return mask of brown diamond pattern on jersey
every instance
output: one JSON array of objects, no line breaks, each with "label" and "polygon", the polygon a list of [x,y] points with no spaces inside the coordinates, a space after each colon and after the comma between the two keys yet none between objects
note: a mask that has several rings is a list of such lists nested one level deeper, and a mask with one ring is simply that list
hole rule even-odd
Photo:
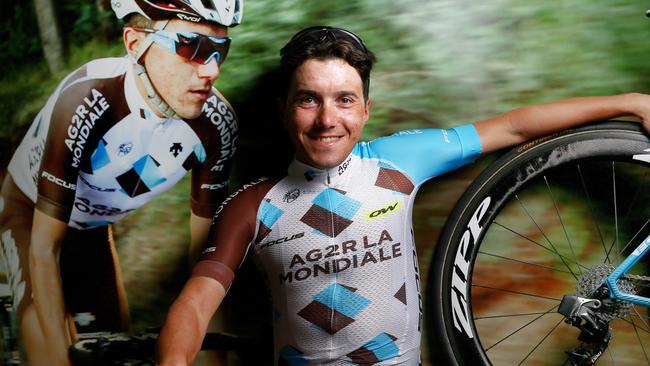
[{"label": "brown diamond pattern on jersey", "polygon": [[384,332],[367,342],[361,347],[346,355],[356,364],[371,365],[395,357],[399,355],[399,350],[396,343],[397,337]]},{"label": "brown diamond pattern on jersey", "polygon": [[393,296],[405,305],[407,304],[406,295],[406,293],[405,282],[400,288]]},{"label": "brown diamond pattern on jersey", "polygon": [[334,334],[345,327],[354,322],[354,319],[350,318],[327,306],[317,301],[313,301],[300,311],[297,313],[303,318],[319,327],[330,334]]},{"label": "brown diamond pattern on jersey", "polygon": [[406,194],[410,194],[414,190],[414,186],[407,176],[396,170],[381,167],[378,174],[375,184],[376,186]]},{"label": "brown diamond pattern on jersey", "polygon": [[257,235],[255,240],[255,244],[259,244],[272,230],[265,225],[264,223],[260,222],[260,223]]},{"label": "brown diamond pattern on jersey", "polygon": [[371,365],[380,362],[379,358],[375,354],[364,347],[361,347],[351,353],[347,355],[355,364],[366,365]]},{"label": "brown diamond pattern on jersey", "polygon": [[353,221],[347,219],[325,209],[317,205],[312,205],[308,211],[303,216],[300,221],[330,237],[335,237],[348,227]]}]

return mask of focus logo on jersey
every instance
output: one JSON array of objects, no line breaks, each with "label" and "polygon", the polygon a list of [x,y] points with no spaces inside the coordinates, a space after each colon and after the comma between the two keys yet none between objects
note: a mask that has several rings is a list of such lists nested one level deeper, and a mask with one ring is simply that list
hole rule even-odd
[{"label": "focus logo on jersey", "polygon": [[225,103],[217,98],[217,96],[213,95],[207,99],[202,108],[202,112],[204,112],[209,120],[217,127],[220,134],[221,148],[219,158],[215,164],[211,169],[211,171],[221,171],[225,168],[225,164],[235,153],[235,143],[236,137],[234,129],[235,129],[235,119],[233,114]]},{"label": "focus logo on jersey", "polygon": [[110,106],[102,93],[93,88],[90,95],[91,99],[84,97],[82,103],[75,108],[75,113],[72,117],[67,130],[67,137],[65,140],[65,144],[72,153],[72,167],[79,168],[79,165],[85,145],[87,139],[96,122]]},{"label": "focus logo on jersey", "polygon": [[88,187],[93,190],[95,190],[101,192],[114,192],[118,189],[112,188],[105,188],[94,185],[89,182],[80,174],[79,177],[80,180]]},{"label": "focus logo on jersey", "polygon": [[297,234],[296,234],[278,239],[272,241],[266,242],[260,245],[260,248],[265,248],[276,245],[277,244],[288,242],[292,240],[302,238],[304,234],[306,233],[302,232]]},{"label": "focus logo on jersey", "polygon": [[76,185],[71,183],[69,183],[60,178],[57,177],[45,171],[43,171],[41,175],[43,177],[49,181],[54,183],[62,187],[72,190],[76,190]]}]

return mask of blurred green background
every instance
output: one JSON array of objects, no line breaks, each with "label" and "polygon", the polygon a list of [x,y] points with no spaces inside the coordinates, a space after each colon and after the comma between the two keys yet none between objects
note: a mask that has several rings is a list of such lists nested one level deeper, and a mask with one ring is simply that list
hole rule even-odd
[{"label": "blurred green background", "polygon": [[[260,164],[251,168],[249,156],[286,142],[264,132],[274,128],[274,101],[266,90],[274,87],[264,83],[265,76],[279,61],[279,50],[294,33],[305,26],[324,24],[345,27],[359,34],[378,57],[371,84],[372,116],[364,134],[368,140],[400,129],[418,127],[449,127],[487,117],[528,103],[539,103],[563,97],[650,91],[650,20],[643,15],[650,3],[639,0],[560,0],[539,1],[499,0],[476,2],[464,0],[362,0],[358,1],[246,0],[243,24],[231,30],[233,45],[216,86],[239,108],[242,132],[241,145],[232,189],[253,175]],[[4,168],[26,128],[60,80],[71,71],[92,58],[123,55],[119,22],[114,18],[107,0],[58,0],[54,18],[60,26],[65,52],[63,66],[53,73],[45,62],[34,1],[4,0],[0,20],[0,66],[0,162]],[[115,230],[135,329],[160,324],[187,272],[185,252],[188,239],[187,219],[189,212],[187,179],[169,192],[117,224]],[[487,157],[481,163],[447,175],[425,185],[416,203],[414,217],[420,262],[424,283],[437,236],[453,204],[470,181],[491,158]]]}]

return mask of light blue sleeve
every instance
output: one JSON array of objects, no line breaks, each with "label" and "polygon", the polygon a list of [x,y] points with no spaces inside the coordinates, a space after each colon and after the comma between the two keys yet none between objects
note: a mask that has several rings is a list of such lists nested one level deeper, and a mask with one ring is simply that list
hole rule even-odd
[{"label": "light blue sleeve", "polygon": [[440,129],[424,129],[400,131],[392,135],[374,140],[368,143],[358,145],[357,153],[362,157],[377,158],[391,163],[404,172],[418,185],[431,178],[475,161],[482,151],[482,147],[479,136],[474,126],[470,124],[446,130]]}]

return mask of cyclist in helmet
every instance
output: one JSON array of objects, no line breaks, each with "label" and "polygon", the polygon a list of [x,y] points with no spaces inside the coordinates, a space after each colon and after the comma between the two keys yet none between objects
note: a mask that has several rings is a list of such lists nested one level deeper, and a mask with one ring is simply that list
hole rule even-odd
[{"label": "cyclist in helmet", "polygon": [[209,242],[182,292],[170,309],[159,343],[161,365],[186,365],[191,363],[200,345],[209,319],[224,297],[245,254],[250,251],[267,277],[273,304],[275,363],[279,365],[340,365],[344,364],[415,365],[420,364],[420,340],[422,325],[422,308],[418,266],[411,223],[413,202],[419,187],[427,180],[474,161],[481,154],[516,144],[535,137],[590,121],[630,114],[641,117],[647,130],[650,125],[650,97],[642,94],[579,98],[520,108],[495,117],[450,129],[418,129],[403,131],[368,142],[358,142],[365,124],[370,117],[369,78],[375,57],[358,36],[345,29],[317,25],[297,33],[281,51],[283,122],[295,149],[295,158],[288,168],[286,176],[263,178],[246,185],[226,200],[219,209]]},{"label": "cyclist in helmet", "polygon": [[10,163],[0,197],[0,234],[3,253],[8,262],[8,276],[29,365],[69,365],[67,350],[77,332],[124,330],[128,323],[127,305],[109,225],[173,186],[191,169],[191,248],[199,248],[206,239],[214,211],[227,194],[228,177],[237,138],[237,119],[229,103],[213,86],[227,55],[231,40],[227,29],[241,22],[244,0],[112,0],[115,15],[124,21],[123,40],[127,56],[92,60],[63,79],[33,122]]}]

